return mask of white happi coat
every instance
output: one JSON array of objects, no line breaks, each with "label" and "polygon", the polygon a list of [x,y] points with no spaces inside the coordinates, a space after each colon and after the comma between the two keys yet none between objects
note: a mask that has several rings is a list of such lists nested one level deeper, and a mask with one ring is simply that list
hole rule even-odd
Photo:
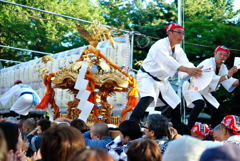
[{"label": "white happi coat", "polygon": [[[15,102],[10,109],[10,110],[22,115],[27,115],[29,112],[33,104],[37,105],[40,101],[40,98],[36,92],[28,85],[22,84],[17,84],[12,87],[0,97],[0,100],[1,104],[5,106],[11,99],[11,98],[15,96],[17,98]],[[29,92],[32,94],[27,93],[27,94],[23,94],[24,92]],[[22,93],[23,95],[21,95]]]},{"label": "white happi coat", "polygon": [[[189,90],[188,88],[189,84],[189,81],[185,81],[183,85],[182,91],[188,107],[192,108],[195,106],[191,103],[197,100],[203,100],[203,97],[211,104],[216,108],[218,108],[220,104],[219,103],[216,99],[211,93],[211,92],[216,91],[219,84],[219,80],[220,80],[221,76],[224,76],[228,74],[228,70],[225,64],[222,64],[219,70],[219,71],[218,75],[215,74],[216,72],[216,65],[215,58],[213,58],[215,57],[209,58],[200,63],[198,66],[203,66],[203,70],[205,69],[209,69],[213,70],[214,73],[212,80],[207,87],[200,91]],[[231,92],[236,88],[233,86],[232,85],[237,79],[231,77],[231,78],[228,79],[224,81],[220,82],[223,86],[228,92]]]},{"label": "white happi coat", "polygon": [[[162,81],[156,81],[150,76],[146,73],[139,70],[137,76],[140,97],[152,96],[154,99],[153,103],[149,106],[155,107],[160,91],[163,98],[168,104],[170,107],[175,108],[181,101],[179,97],[174,90],[168,80],[169,78],[174,76],[180,66],[191,67],[195,66],[191,63],[190,63],[186,55],[180,45],[176,45],[174,55],[173,54],[168,37],[159,40],[154,44],[152,45],[146,58],[143,62],[142,67],[148,72]],[[184,77],[188,74],[179,71],[180,76]]]}]

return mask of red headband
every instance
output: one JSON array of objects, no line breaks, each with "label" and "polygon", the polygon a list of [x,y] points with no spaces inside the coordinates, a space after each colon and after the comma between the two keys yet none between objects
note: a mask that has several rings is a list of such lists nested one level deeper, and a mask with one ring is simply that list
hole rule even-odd
[{"label": "red headband", "polygon": [[223,51],[227,53],[228,54],[230,54],[230,50],[227,48],[223,46],[219,46],[215,49],[214,53],[215,51],[215,53],[219,51]]},{"label": "red headband", "polygon": [[184,27],[180,25],[178,25],[174,23],[172,24],[168,25],[170,26],[165,27],[167,31],[172,30],[177,28],[184,29]]},{"label": "red headband", "polygon": [[221,123],[227,128],[232,130],[235,135],[240,135],[240,118],[238,116],[234,115],[229,115],[225,116]]},{"label": "red headband", "polygon": [[191,131],[198,134],[199,135],[204,136],[205,137],[209,135],[210,131],[210,130],[207,124],[203,124],[198,122],[197,121],[193,127],[192,127]]},{"label": "red headband", "polygon": [[14,83],[14,85],[22,83],[22,81],[20,80],[16,80]]}]

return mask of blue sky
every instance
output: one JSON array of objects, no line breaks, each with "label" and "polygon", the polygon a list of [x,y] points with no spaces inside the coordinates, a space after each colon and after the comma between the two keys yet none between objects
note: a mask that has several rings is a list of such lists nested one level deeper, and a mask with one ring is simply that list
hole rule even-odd
[{"label": "blue sky", "polygon": [[240,0],[235,0],[234,3],[234,9],[236,10],[240,9]]}]

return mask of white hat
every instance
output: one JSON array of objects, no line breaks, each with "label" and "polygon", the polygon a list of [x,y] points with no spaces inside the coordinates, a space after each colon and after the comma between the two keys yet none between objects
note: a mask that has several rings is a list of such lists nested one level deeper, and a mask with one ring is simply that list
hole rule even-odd
[{"label": "white hat", "polygon": [[180,138],[173,141],[169,142],[168,146],[163,156],[163,157],[162,161],[199,161],[201,155],[205,149],[205,147],[202,141],[198,139],[196,139],[190,136],[184,136]]}]

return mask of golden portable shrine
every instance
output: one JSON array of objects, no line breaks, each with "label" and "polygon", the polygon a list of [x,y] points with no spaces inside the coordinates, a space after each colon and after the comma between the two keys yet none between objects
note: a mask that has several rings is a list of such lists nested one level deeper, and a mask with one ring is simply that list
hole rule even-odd
[{"label": "golden portable shrine", "polygon": [[[120,28],[116,29],[112,28],[109,29],[105,27],[93,23],[89,32],[81,26],[77,25],[78,30],[81,36],[87,40],[90,44],[81,54],[80,58],[71,64],[61,69],[55,73],[49,73],[49,70],[45,67],[39,69],[45,86],[46,86],[46,91],[44,96],[40,103],[36,107],[40,109],[47,109],[49,103],[54,111],[54,118],[58,118],[60,116],[59,109],[54,99],[55,94],[54,90],[55,88],[66,89],[74,95],[74,100],[67,102],[67,117],[71,119],[77,119],[81,111],[78,107],[78,104],[82,101],[87,101],[85,100],[80,100],[76,97],[80,90],[74,88],[81,69],[84,63],[88,64],[86,73],[83,79],[88,80],[88,82],[86,90],[90,92],[90,96],[86,99],[94,105],[90,115],[87,121],[94,122],[103,122],[115,124],[119,124],[120,122],[125,120],[127,113],[133,109],[136,105],[138,101],[138,90],[137,83],[134,77],[131,76],[103,55],[96,47],[100,41],[110,41],[111,45],[114,49],[115,43],[113,38],[115,33],[115,35],[120,33]],[[127,98],[127,103],[125,107],[121,112],[121,116],[113,117],[112,114],[112,110],[114,107],[108,103],[107,98],[117,92],[128,92]],[[55,61],[50,56],[46,56],[41,59],[45,64],[49,61]]]}]

